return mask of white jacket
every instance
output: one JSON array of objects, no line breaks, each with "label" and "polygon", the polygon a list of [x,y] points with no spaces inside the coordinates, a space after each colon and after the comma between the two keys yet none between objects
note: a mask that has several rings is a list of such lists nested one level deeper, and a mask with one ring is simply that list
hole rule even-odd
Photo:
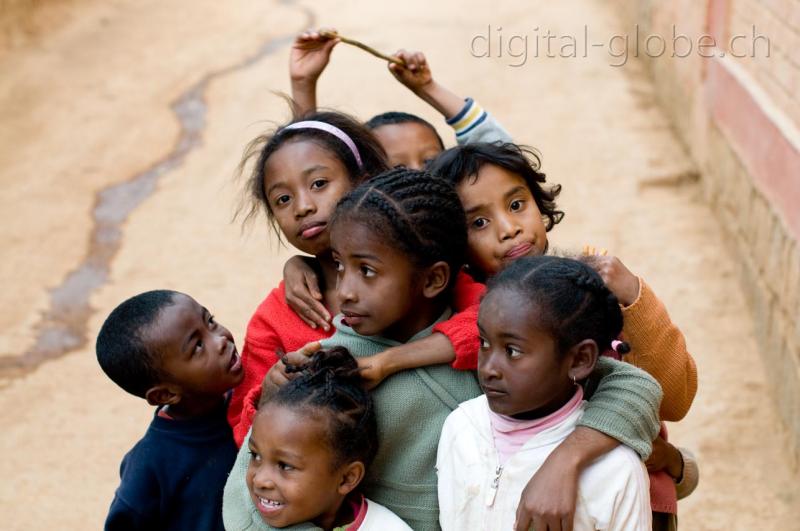
[{"label": "white jacket", "polygon": [[[446,418],[439,444],[437,460],[440,521],[443,530],[490,530],[507,531],[513,529],[518,504],[523,489],[551,452],[573,431],[584,410],[584,403],[562,422],[534,436],[500,468],[491,429],[488,403],[485,395],[463,403]],[[642,462],[634,451],[624,446],[619,446],[587,467],[580,476],[574,526],[575,531],[601,530],[650,531],[652,519],[649,496],[649,480]]]}]

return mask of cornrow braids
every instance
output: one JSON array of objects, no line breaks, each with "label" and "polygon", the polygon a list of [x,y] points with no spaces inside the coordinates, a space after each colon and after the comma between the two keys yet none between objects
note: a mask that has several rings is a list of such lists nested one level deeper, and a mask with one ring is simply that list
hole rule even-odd
[{"label": "cornrow braids", "polygon": [[387,125],[399,125],[407,123],[413,123],[425,126],[433,133],[438,141],[440,148],[444,150],[444,144],[442,139],[433,125],[426,120],[416,115],[404,112],[396,111],[389,111],[374,116],[364,124],[369,130],[374,130],[379,127]]},{"label": "cornrow braids", "polygon": [[495,143],[470,143],[448,149],[439,154],[428,166],[428,170],[451,183],[455,187],[466,179],[476,179],[479,171],[483,165],[490,164],[500,167],[523,178],[529,188],[539,210],[545,220],[545,228],[548,232],[563,219],[564,212],[557,209],[556,200],[561,191],[561,185],[546,186],[546,175],[540,171],[541,161],[539,153],[532,148],[511,143],[493,142]]},{"label": "cornrow braids", "polygon": [[263,410],[265,404],[274,404],[301,410],[305,409],[324,410],[329,426],[328,441],[336,457],[336,466],[360,460],[367,468],[373,460],[378,448],[377,426],[372,398],[362,385],[357,362],[345,347],[335,347],[328,350],[321,350],[314,353],[307,364],[301,366],[287,365],[287,372],[300,374],[259,405],[259,410]]},{"label": "cornrow braids", "polygon": [[507,288],[523,293],[539,310],[540,325],[556,339],[559,353],[564,354],[574,345],[585,339],[593,339],[602,351],[610,348],[622,329],[623,317],[617,298],[606,286],[597,272],[585,263],[569,258],[550,256],[542,256],[519,259],[515,261],[496,276],[489,283],[489,291],[501,288]]},{"label": "cornrow braids", "polygon": [[[238,176],[243,175],[246,167],[251,161],[255,161],[246,182],[241,201],[236,216],[243,215],[245,223],[253,219],[261,210],[265,213],[270,224],[280,240],[282,234],[276,224],[266,193],[265,172],[267,160],[281,147],[290,142],[311,141],[333,154],[347,170],[351,182],[354,187],[364,180],[388,169],[387,157],[383,148],[370,130],[353,118],[343,113],[330,111],[318,111],[299,116],[294,116],[292,120],[270,132],[257,137],[247,145],[238,167]],[[292,129],[287,127],[300,121],[317,121],[336,127],[347,135],[354,143],[362,162],[360,167],[352,151],[343,141],[331,133],[311,128]]]},{"label": "cornrow braids", "polygon": [[467,244],[466,218],[457,194],[450,184],[424,171],[397,168],[383,173],[362,184],[348,194],[339,202],[332,218],[331,225],[347,220],[362,223],[396,245],[418,267],[426,267],[438,261],[445,261],[450,267],[450,280],[451,286],[465,260]]}]

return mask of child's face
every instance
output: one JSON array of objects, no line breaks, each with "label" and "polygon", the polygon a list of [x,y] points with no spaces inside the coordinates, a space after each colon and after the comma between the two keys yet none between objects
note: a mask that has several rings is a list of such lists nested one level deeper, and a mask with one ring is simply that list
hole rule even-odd
[{"label": "child's face", "polygon": [[555,338],[538,328],[538,310],[526,297],[511,289],[498,288],[489,292],[481,303],[478,321],[480,344],[478,360],[478,378],[492,411],[499,414],[524,418],[538,418],[556,411],[574,394],[575,388],[569,374],[571,363],[570,355],[558,356]]},{"label": "child's face", "polygon": [[420,322],[420,313],[413,310],[423,303],[422,287],[416,269],[407,256],[389,242],[383,240],[364,224],[345,219],[335,224],[332,234],[332,249],[338,272],[337,295],[346,323],[361,335],[382,335],[388,338],[404,342],[427,324]]},{"label": "child's face", "polygon": [[416,170],[422,170],[427,162],[436,157],[441,151],[439,140],[429,127],[415,122],[383,125],[372,130],[374,134],[387,154],[389,166],[394,167],[402,166]]},{"label": "child's face", "polygon": [[251,456],[246,475],[246,482],[253,501],[265,522],[271,526],[280,528],[294,524],[322,519],[326,516],[335,515],[346,493],[340,493],[344,467],[334,467],[335,457],[329,444],[328,421],[321,416],[308,411],[299,411],[278,405],[267,404],[263,412],[259,412],[253,424],[248,445]]},{"label": "child's face", "polygon": [[199,396],[220,396],[240,383],[244,375],[241,360],[229,330],[214,320],[208,310],[186,295],[176,294],[173,299],[173,304],[162,309],[156,322],[146,333],[145,339],[153,350],[160,355],[157,365],[162,382],[179,387],[182,397]]},{"label": "child's face", "polygon": [[315,256],[330,249],[329,220],[339,199],[351,190],[352,185],[346,168],[330,151],[311,141],[303,140],[285,144],[272,154],[265,165],[264,182],[267,200],[278,225],[288,241],[299,250]]},{"label": "child's face", "polygon": [[468,234],[468,263],[489,278],[512,261],[525,256],[535,256],[543,254],[548,243],[543,219],[530,190],[523,178],[500,167],[490,164],[483,164],[475,178],[465,178],[456,189],[467,216]]}]

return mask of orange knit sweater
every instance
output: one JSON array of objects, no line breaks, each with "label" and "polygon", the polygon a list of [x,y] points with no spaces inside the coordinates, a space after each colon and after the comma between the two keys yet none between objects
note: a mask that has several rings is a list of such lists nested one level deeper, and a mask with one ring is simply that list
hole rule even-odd
[{"label": "orange knit sweater", "polygon": [[632,349],[624,358],[624,360],[646,371],[659,382],[663,390],[663,398],[660,410],[660,419],[667,421],[679,421],[686,415],[694,399],[697,389],[697,372],[695,362],[687,350],[684,336],[672,322],[664,306],[643,279],[639,278],[640,286],[639,296],[631,305],[623,308],[624,323],[623,334]]}]

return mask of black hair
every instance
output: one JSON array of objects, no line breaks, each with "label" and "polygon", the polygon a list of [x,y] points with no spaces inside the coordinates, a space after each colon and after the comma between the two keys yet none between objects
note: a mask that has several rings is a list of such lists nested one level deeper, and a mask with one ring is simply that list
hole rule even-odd
[{"label": "black hair", "polygon": [[286,372],[299,374],[258,406],[260,411],[269,403],[296,409],[326,409],[331,413],[325,415],[329,424],[328,441],[336,456],[335,467],[360,460],[367,468],[376,455],[378,444],[377,425],[373,402],[370,393],[363,388],[357,362],[345,347],[335,347],[328,350],[320,350],[313,354],[307,364],[300,366],[287,364]]},{"label": "black hair", "polygon": [[[312,141],[332,153],[345,167],[351,182],[354,187],[365,179],[388,169],[387,157],[385,151],[370,130],[351,117],[343,113],[328,111],[317,111],[298,116],[294,116],[292,120],[269,133],[258,136],[247,145],[238,169],[240,176],[249,161],[255,158],[255,163],[247,179],[244,196],[238,213],[246,212],[244,217],[245,222],[252,219],[262,208],[280,241],[281,233],[275,222],[264,183],[266,163],[270,156],[288,142],[304,140]],[[286,129],[291,125],[301,121],[320,121],[334,126],[342,131],[353,141],[362,160],[362,167],[359,166],[353,153],[344,142],[329,132],[310,128]]]},{"label": "black hair", "polygon": [[126,300],[117,306],[104,321],[96,340],[96,356],[101,367],[108,377],[124,390],[143,399],[147,390],[159,382],[159,373],[156,367],[158,353],[153,350],[145,339],[145,333],[156,321],[161,311],[174,303],[174,297],[181,293],[169,290],[155,290],[142,293]]},{"label": "black hair", "polygon": [[345,219],[363,223],[400,249],[417,267],[424,268],[441,260],[450,266],[450,287],[464,262],[467,246],[466,216],[454,188],[448,183],[425,171],[397,168],[383,173],[360,185],[340,200],[332,217],[331,226]]},{"label": "black hair", "polygon": [[547,177],[541,170],[541,159],[539,153],[532,148],[511,143],[494,142],[496,143],[470,143],[448,149],[439,154],[428,166],[428,170],[432,173],[456,186],[468,178],[477,179],[477,174],[483,165],[490,164],[500,167],[523,178],[527,185],[541,214],[546,218],[545,225],[546,231],[550,230],[563,219],[564,212],[557,209],[556,198],[561,191],[561,185],[544,186]]},{"label": "black hair", "polygon": [[511,289],[521,294],[539,310],[540,326],[555,338],[559,353],[563,355],[574,345],[585,339],[594,339],[601,352],[611,347],[611,342],[615,340],[622,330],[623,318],[618,299],[606,286],[599,274],[587,264],[575,259],[551,256],[525,257],[515,261],[490,280],[487,293],[500,288]]},{"label": "black hair", "polygon": [[368,129],[372,130],[385,125],[398,125],[408,123],[414,123],[422,125],[428,128],[435,136],[441,149],[444,150],[445,148],[442,138],[432,124],[426,120],[416,115],[404,112],[396,111],[389,111],[374,116],[364,124]]}]

